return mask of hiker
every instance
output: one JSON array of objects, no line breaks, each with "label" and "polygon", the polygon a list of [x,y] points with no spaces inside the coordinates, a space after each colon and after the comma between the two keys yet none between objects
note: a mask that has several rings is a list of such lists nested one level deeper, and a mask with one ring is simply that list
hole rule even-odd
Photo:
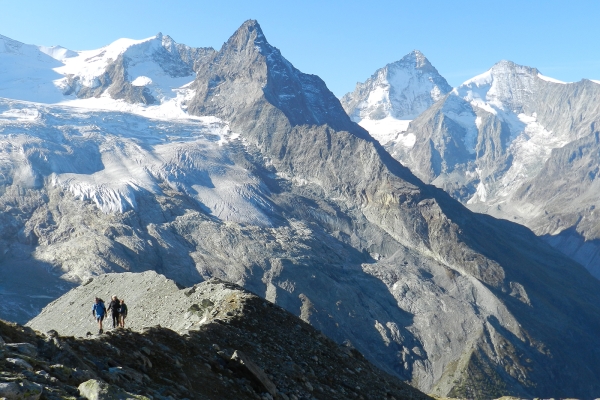
[{"label": "hiker", "polygon": [[127,306],[125,303],[124,299],[121,299],[120,302],[120,308],[119,312],[120,316],[120,327],[123,328],[124,328],[125,324],[125,319],[127,316]]},{"label": "hiker", "polygon": [[99,327],[99,334],[103,334],[103,320],[105,316],[106,312],[106,308],[102,299],[95,297],[95,302],[92,308],[92,314],[98,323]]},{"label": "hiker", "polygon": [[112,298],[111,302],[108,308],[109,311],[112,311],[111,316],[112,316],[113,324],[113,329],[115,329],[119,327],[119,316],[120,302],[116,295],[113,295]]}]

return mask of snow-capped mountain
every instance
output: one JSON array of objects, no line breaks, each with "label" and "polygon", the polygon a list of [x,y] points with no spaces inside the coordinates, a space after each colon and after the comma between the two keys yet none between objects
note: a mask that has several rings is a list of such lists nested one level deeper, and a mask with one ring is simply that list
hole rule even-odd
[{"label": "snow-capped mountain", "polygon": [[404,56],[401,60],[389,64],[378,70],[364,83],[357,83],[355,91],[347,94],[341,98],[342,105],[353,121],[358,123],[383,145],[393,141],[410,142],[415,139],[404,134],[410,121],[416,117],[445,95],[452,89],[447,82],[420,51],[416,50]]},{"label": "snow-capped mountain", "polygon": [[[116,109],[149,113],[155,116],[181,117],[189,91],[186,87],[195,80],[195,68],[216,53],[213,48],[193,48],[177,43],[171,38],[160,33],[153,37],[141,40],[120,39],[101,49],[75,52],[58,46],[49,47],[26,45],[0,35],[0,58],[2,69],[0,96],[13,99],[45,103],[59,103],[95,109]],[[151,111],[137,106],[139,104],[152,105]]]},{"label": "snow-capped mountain", "polygon": [[415,143],[393,143],[388,147],[391,153],[422,179],[443,188],[475,210],[522,223],[546,238],[558,248],[586,266],[596,277],[600,278],[600,247],[594,244],[600,236],[594,227],[598,221],[593,212],[596,206],[595,183],[597,164],[594,160],[595,137],[600,121],[600,84],[589,80],[573,83],[566,83],[542,75],[537,69],[518,65],[508,61],[501,61],[486,72],[467,81],[457,88],[441,103],[436,104],[413,121],[407,133],[415,136]]},{"label": "snow-capped mountain", "polygon": [[[80,66],[75,62],[84,52],[57,61],[35,47],[32,64],[50,73],[59,100],[0,98],[0,316],[21,320],[76,284],[98,273],[154,270],[187,286],[214,276],[235,282],[288,309],[335,340],[353,345],[381,368],[411,382],[425,392],[446,396],[490,398],[501,395],[590,397],[600,390],[600,348],[596,334],[600,329],[600,285],[578,264],[557,252],[524,227],[471,212],[441,190],[423,183],[389,154],[365,130],[351,120],[320,78],[297,71],[267,39],[256,21],[246,21],[218,51],[174,46],[178,52],[168,52],[164,37],[118,44],[119,50],[90,51]],[[152,83],[166,81],[162,94]],[[31,81],[23,81],[23,93],[32,88]]]}]

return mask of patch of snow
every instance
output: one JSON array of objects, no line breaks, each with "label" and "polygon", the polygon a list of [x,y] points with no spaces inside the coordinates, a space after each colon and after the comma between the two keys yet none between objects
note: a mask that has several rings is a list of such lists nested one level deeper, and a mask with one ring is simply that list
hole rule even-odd
[{"label": "patch of snow", "polygon": [[513,156],[513,160],[511,166],[501,179],[498,195],[503,197],[512,194],[528,178],[535,175],[542,169],[545,162],[549,157],[552,149],[562,147],[569,142],[568,132],[561,133],[559,132],[555,133],[547,130],[537,120],[535,115],[528,116],[524,114],[520,114],[516,117],[523,123],[524,128],[519,136],[511,143],[509,151]]},{"label": "patch of snow", "polygon": [[592,82],[597,83],[595,84],[600,84],[600,80],[589,80]]},{"label": "patch of snow", "polygon": [[[468,80],[458,87],[470,87],[474,86],[479,87],[491,85],[493,79],[492,74],[492,70],[489,70]],[[455,91],[459,88],[456,88]]]},{"label": "patch of snow", "polygon": [[[136,40],[123,38],[115,41],[107,46],[95,50],[81,51],[77,52],[77,56],[64,59],[64,66],[56,69],[57,72],[64,76],[71,75],[80,77],[83,85],[93,88],[97,78],[103,74],[108,64],[115,61],[121,55],[129,49],[132,49],[132,56],[140,56],[143,51],[151,48],[155,48],[163,42],[158,37],[154,36],[146,39]],[[135,46],[135,45],[147,44],[145,46]],[[142,49],[135,47],[143,47]]]},{"label": "patch of snow", "polygon": [[193,90],[186,88],[177,88],[172,91],[174,97],[168,98],[163,98],[161,103],[153,105],[132,104],[125,101],[112,99],[107,93],[97,98],[79,99],[67,99],[57,104],[64,106],[82,108],[93,110],[113,111],[130,113],[149,118],[168,120],[174,119],[177,120],[197,119],[199,117],[194,117],[187,114],[186,109],[186,105],[193,97],[195,93]]},{"label": "patch of snow", "polygon": [[398,144],[408,149],[410,149],[415,146],[416,140],[416,136],[415,134],[410,132],[405,132],[407,133],[399,133],[395,140],[394,139],[394,143]]},{"label": "patch of snow", "polygon": [[[379,141],[383,145],[388,143],[397,141],[400,136],[407,130],[411,120],[400,120],[389,116],[380,120],[362,119],[359,123],[359,125],[368,131],[372,137]],[[406,142],[405,138],[401,138],[399,141]],[[414,141],[410,146],[414,145]]]},{"label": "patch of snow", "polygon": [[[486,202],[488,194],[488,192],[485,185],[481,179],[477,186],[475,194],[467,201],[467,204],[472,204],[482,202]],[[476,169],[476,174],[481,177],[481,171],[478,169]]]},{"label": "patch of snow", "polygon": [[76,57],[78,53],[65,48],[61,46],[53,46],[49,47],[43,46],[38,46],[38,49],[42,52],[59,61],[62,61],[67,58]]},{"label": "patch of snow", "polygon": [[51,103],[59,101],[63,98],[62,92],[52,82],[63,77],[52,68],[60,67],[62,63],[39,50],[36,46],[28,45],[22,43],[0,35],[0,97],[29,101],[35,101]]},{"label": "patch of snow", "polygon": [[136,86],[141,87],[146,86],[152,84],[152,79],[146,76],[139,76],[136,78],[131,82],[132,86]]},{"label": "patch of snow", "polygon": [[549,82],[561,84],[567,84],[567,82],[565,82],[549,77],[543,75],[539,73],[538,72],[538,77],[543,80]]}]

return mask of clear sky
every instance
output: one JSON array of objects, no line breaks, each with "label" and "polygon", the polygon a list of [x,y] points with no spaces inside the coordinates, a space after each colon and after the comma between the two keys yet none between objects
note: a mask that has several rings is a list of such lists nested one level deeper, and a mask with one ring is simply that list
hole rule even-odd
[{"label": "clear sky", "polygon": [[545,75],[565,81],[577,81],[583,78],[600,80],[600,0],[543,1],[523,0],[484,1],[438,0],[361,0],[213,0],[136,0],[0,0],[0,34],[25,43],[50,46],[58,44],[73,50],[87,50],[101,47],[121,37],[140,39],[152,36],[159,32],[170,35],[178,42],[197,47],[211,46],[218,49],[246,19],[257,19],[269,42],[280,50],[284,56],[303,72],[319,75],[336,95],[340,96],[354,89],[356,82],[365,80],[377,69],[400,58],[414,49],[421,50],[453,87],[488,69],[496,62],[505,59],[537,68]]}]

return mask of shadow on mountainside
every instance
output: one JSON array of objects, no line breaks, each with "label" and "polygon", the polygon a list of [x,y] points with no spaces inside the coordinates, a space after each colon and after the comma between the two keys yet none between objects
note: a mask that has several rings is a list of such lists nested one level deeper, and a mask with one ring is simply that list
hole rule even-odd
[{"label": "shadow on mountainside", "polygon": [[61,279],[57,270],[49,263],[29,258],[8,258],[0,262],[0,319],[12,321],[23,324],[38,314],[43,307],[77,285]]},{"label": "shadow on mountainside", "polygon": [[588,239],[577,231],[577,226],[573,226],[555,235],[547,234],[540,236],[540,238],[562,253],[583,265],[595,278],[600,279],[600,239]]}]

